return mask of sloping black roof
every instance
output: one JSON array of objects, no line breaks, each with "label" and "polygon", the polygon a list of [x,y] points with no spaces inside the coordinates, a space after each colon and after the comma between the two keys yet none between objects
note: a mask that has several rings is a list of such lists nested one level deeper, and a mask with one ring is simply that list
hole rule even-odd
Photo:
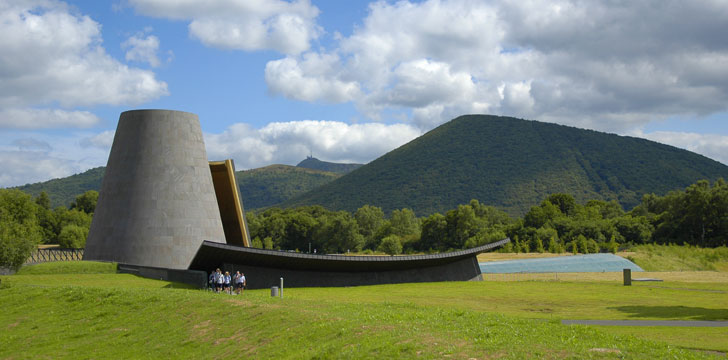
[{"label": "sloping black roof", "polygon": [[403,270],[447,264],[497,248],[509,242],[511,239],[506,239],[474,248],[446,253],[427,255],[383,256],[357,256],[335,255],[321,255],[243,247],[207,241],[202,243],[189,268],[193,270],[200,270],[207,271],[219,267],[222,263],[235,264],[294,270],[327,271],[351,272]]}]

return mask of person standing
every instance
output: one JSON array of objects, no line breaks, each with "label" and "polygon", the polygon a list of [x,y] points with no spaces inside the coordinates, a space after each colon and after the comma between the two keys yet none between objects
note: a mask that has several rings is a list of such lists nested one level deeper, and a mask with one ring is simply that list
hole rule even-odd
[{"label": "person standing", "polygon": [[208,286],[209,290],[214,292],[216,287],[215,279],[215,275],[216,271],[213,270],[210,274],[208,280]]},{"label": "person standing", "polygon": [[216,292],[218,293],[222,291],[224,282],[224,276],[219,268],[216,271],[215,275],[216,279],[215,278],[216,284]]},{"label": "person standing", "polygon": [[224,288],[226,293],[231,294],[232,294],[231,287],[231,276],[229,272],[227,271],[226,270],[224,277]]},{"label": "person standing", "polygon": [[234,278],[235,282],[235,293],[239,295],[242,291],[244,281],[244,277],[241,273],[240,271],[237,271]]}]

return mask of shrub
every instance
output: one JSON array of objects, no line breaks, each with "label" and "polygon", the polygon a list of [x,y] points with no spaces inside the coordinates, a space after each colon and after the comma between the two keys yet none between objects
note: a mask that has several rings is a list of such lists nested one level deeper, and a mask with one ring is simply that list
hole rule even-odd
[{"label": "shrub", "polygon": [[67,225],[63,227],[59,236],[59,243],[61,247],[68,248],[84,248],[88,234],[88,229],[77,225]]},{"label": "shrub", "polygon": [[387,254],[392,255],[400,254],[402,251],[402,245],[399,237],[395,235],[391,235],[384,238],[379,246],[377,250],[383,252]]}]

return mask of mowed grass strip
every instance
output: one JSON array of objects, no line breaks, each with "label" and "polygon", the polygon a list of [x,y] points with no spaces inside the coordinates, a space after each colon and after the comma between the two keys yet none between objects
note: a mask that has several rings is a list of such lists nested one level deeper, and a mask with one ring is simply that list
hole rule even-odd
[{"label": "mowed grass strip", "polygon": [[345,292],[337,288],[286,289],[286,296],[328,302],[378,303],[382,302],[407,303],[428,306],[475,310],[531,318],[556,319],[599,319],[610,320],[627,319],[650,320],[728,320],[728,284],[654,283],[638,283],[628,287],[616,282],[553,282],[547,281],[489,282],[453,282],[385,285],[348,288]]},{"label": "mowed grass strip", "polygon": [[728,247],[724,246],[713,248],[702,248],[686,245],[665,245],[648,244],[636,246],[628,252],[622,252],[617,254],[634,262],[642,268],[647,271],[728,271]]},{"label": "mowed grass strip", "polygon": [[[644,320],[697,320],[720,321],[728,320],[728,283],[694,283],[682,282],[636,283],[632,286],[624,286],[619,282],[568,282],[538,281],[496,282],[483,282],[433,283],[394,285],[349,288],[345,293],[332,288],[300,289],[288,289],[286,295],[327,302],[376,303],[385,302],[416,305],[431,308],[463,309],[522,318],[556,320],[567,319]],[[628,334],[644,339],[667,342],[672,345],[687,348],[728,352],[728,328],[685,328],[658,327],[625,329],[621,327],[600,327],[602,331],[617,335]]]},{"label": "mowed grass strip", "polygon": [[214,294],[201,291],[158,288],[116,289],[75,286],[36,287],[25,285],[8,285],[3,281],[0,297],[6,311],[0,314],[0,358],[347,358],[509,358],[513,359],[532,358],[710,358],[702,353],[678,349],[660,343],[641,340],[631,336],[620,336],[586,327],[564,326],[555,321],[543,321],[463,310],[424,306],[411,303],[390,303],[324,302],[293,297],[270,298],[268,291],[248,291],[242,296]]},{"label": "mowed grass strip", "polygon": [[178,288],[180,284],[145,279],[126,274],[57,274],[50,265],[46,274],[4,276],[0,285],[0,358],[218,358],[222,357],[281,358],[530,358],[712,358],[710,354],[677,348],[673,346],[724,351],[728,333],[694,328],[650,328],[647,335],[612,327],[563,326],[559,323],[561,318],[587,318],[624,319],[721,319],[725,317],[725,294],[708,291],[680,290],[695,285],[688,283],[664,284],[660,288],[645,286],[624,287],[615,283],[474,282],[407,284],[344,288],[308,288],[286,289],[284,299],[271,298],[269,290],[246,291],[241,297]]},{"label": "mowed grass strip", "polygon": [[75,261],[60,261],[58,262],[49,262],[23,266],[17,273],[17,275],[34,275],[67,274],[113,274],[117,272],[117,263],[105,262]]}]

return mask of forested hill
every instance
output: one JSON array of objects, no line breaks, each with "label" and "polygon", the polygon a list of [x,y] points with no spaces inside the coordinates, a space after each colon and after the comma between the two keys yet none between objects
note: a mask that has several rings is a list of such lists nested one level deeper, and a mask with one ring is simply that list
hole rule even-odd
[{"label": "forested hill", "polygon": [[[338,178],[341,174],[285,165],[271,165],[266,167],[236,172],[236,177],[246,210],[268,207],[275,205]],[[89,190],[99,191],[106,167],[98,167],[85,172],[67,177],[16,187],[36,198],[43,190],[48,194],[53,208],[60,206],[69,206],[77,196]]]},{"label": "forested hill", "polygon": [[313,157],[308,157],[295,166],[299,167],[318,170],[329,172],[332,172],[341,174],[345,174],[350,172],[362,166],[362,164],[350,163],[335,163],[323,161]]},{"label": "forested hill", "polygon": [[465,115],[457,118],[340,178],[288,202],[288,206],[318,204],[333,209],[355,210],[365,204],[382,207],[386,211],[402,208],[411,208],[419,215],[443,212],[474,199],[501,209],[513,215],[521,215],[552,193],[569,193],[581,202],[591,199],[618,200],[627,210],[637,205],[645,193],[664,194],[671,190],[682,189],[700,179],[728,178],[728,166],[694,153],[643,139],[627,137],[547,123],[487,115]]},{"label": "forested hill", "polygon": [[68,206],[75,200],[76,196],[80,195],[89,190],[99,191],[105,171],[105,167],[97,167],[78,174],[73,175],[63,178],[59,178],[37,183],[23,185],[16,188],[29,194],[36,198],[43,190],[47,193],[50,199],[52,208],[60,206]]},{"label": "forested hill", "polygon": [[236,172],[236,177],[243,201],[244,209],[249,210],[273,206],[332,181],[341,176],[340,174],[286,165],[271,165],[266,167]]}]

